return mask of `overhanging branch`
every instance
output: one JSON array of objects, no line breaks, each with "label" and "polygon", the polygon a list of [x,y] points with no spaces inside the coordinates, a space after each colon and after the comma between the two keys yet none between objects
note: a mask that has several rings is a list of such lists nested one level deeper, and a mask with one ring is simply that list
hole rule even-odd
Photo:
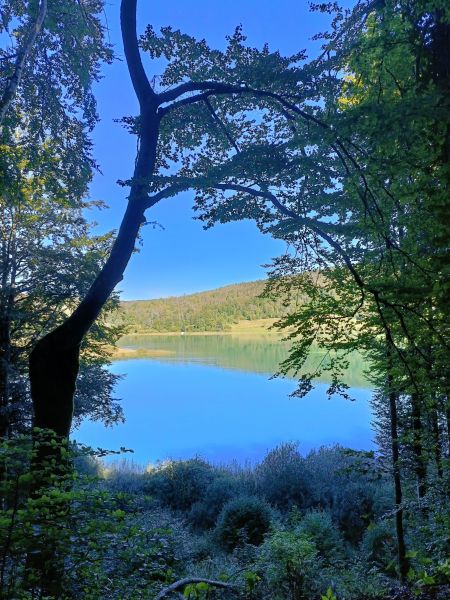
[{"label": "overhanging branch", "polygon": [[22,46],[17,52],[15,65],[13,73],[9,80],[0,103],[0,125],[3,121],[6,113],[13,99],[21,80],[25,62],[32,49],[34,43],[42,27],[47,11],[47,0],[41,0],[39,7],[38,14],[35,22],[30,24],[28,33]]},{"label": "overhanging branch", "polygon": [[321,225],[328,226],[308,217],[304,217],[285,206],[272,192],[239,184],[225,183],[215,183],[205,179],[186,179],[167,187],[148,199],[149,206],[164,198],[173,196],[180,192],[190,189],[205,189],[210,188],[225,191],[232,191],[247,194],[253,197],[268,200],[281,213],[313,232],[337,252],[344,262],[361,292],[363,301],[367,291],[374,299],[382,326],[406,370],[413,386],[417,387],[414,375],[401,348],[394,341],[391,329],[384,315],[383,306],[387,309],[391,309],[399,320],[402,331],[408,341],[416,350],[421,351],[414,342],[402,314],[398,309],[398,305],[381,296],[380,291],[367,284],[361,276],[348,253]]}]

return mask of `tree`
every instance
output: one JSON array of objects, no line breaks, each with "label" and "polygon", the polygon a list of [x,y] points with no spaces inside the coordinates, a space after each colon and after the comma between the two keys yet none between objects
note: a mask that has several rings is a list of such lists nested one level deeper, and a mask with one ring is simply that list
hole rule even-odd
[{"label": "tree", "polygon": [[[37,14],[34,16],[30,15],[29,20],[23,28],[24,29],[21,41],[17,45],[14,53],[9,49],[2,52],[2,59],[10,63],[9,68],[11,72],[5,79],[0,102],[0,124],[2,123],[11,103],[13,100],[17,89],[20,84],[25,64],[40,32],[47,12],[47,0],[42,0],[37,8]],[[2,15],[2,27],[1,31],[8,28],[8,22],[11,17],[7,8]],[[15,59],[13,63],[12,59]]]},{"label": "tree", "polygon": [[[290,123],[285,127],[286,100],[282,97],[291,95],[296,81],[300,87],[311,85],[310,75],[299,68],[297,63],[305,57],[301,53],[287,60],[265,48],[260,52],[243,46],[244,39],[239,29],[230,39],[227,51],[223,53],[209,50],[203,42],[199,48],[195,40],[166,28],[158,38],[149,27],[140,44],[152,57],[165,55],[171,62],[159,83],[160,91],[153,89],[143,69],[136,34],[136,0],[123,0],[121,8],[121,22],[125,54],[131,78],[140,106],[139,118],[127,118],[124,122],[139,138],[139,149],[133,178],[129,181],[130,191],[127,208],[109,257],[79,305],[69,317],[55,329],[37,342],[30,356],[30,378],[36,426],[51,429],[64,439],[68,434],[72,420],[74,388],[77,375],[80,345],[115,287],[122,277],[141,227],[145,222],[145,211],[162,199],[193,185],[184,175],[189,174],[192,161],[199,158],[198,170],[212,167],[208,181],[201,177],[194,183],[202,189],[211,182],[220,189],[230,187],[221,183],[221,175],[234,180],[244,161],[242,152],[237,153],[230,134],[223,123],[220,113],[226,111],[236,129],[247,140],[248,152],[260,157],[259,164],[250,164],[259,174],[259,167],[267,165],[267,151],[276,151],[272,138],[271,124],[273,116],[276,130],[290,131]],[[259,123],[244,110],[268,112]],[[169,162],[176,162],[181,169],[176,176],[168,176]],[[202,141],[206,141],[207,159],[194,152]],[[182,124],[187,118],[193,124],[189,134]],[[194,65],[193,71],[187,70],[185,62]],[[255,141],[250,141],[249,135],[255,135]]]},{"label": "tree", "polygon": [[[298,255],[283,257],[274,264],[275,290],[286,288],[294,294],[299,285],[311,300],[282,322],[295,329],[290,337],[295,340],[292,353],[281,370],[296,369],[303,375],[298,394],[307,393],[317,372],[305,373],[301,370],[313,341],[331,352],[367,351],[376,374],[375,381],[381,390],[376,404],[389,425],[391,462],[394,479],[400,574],[404,580],[408,570],[403,531],[404,496],[401,479],[415,473],[418,505],[422,511],[436,501],[436,493],[427,500],[428,487],[439,488],[441,501],[447,499],[448,474],[442,454],[449,445],[448,412],[449,354],[448,305],[448,196],[444,190],[448,188],[450,25],[445,3],[385,3],[372,4],[364,19],[363,28],[355,28],[357,13],[338,23],[336,31],[324,54],[323,81],[318,84],[323,104],[317,107],[318,127],[340,133],[332,142],[338,159],[335,174],[325,173],[321,181],[336,195],[328,201],[319,199],[319,206],[298,197],[305,215],[324,211],[330,222],[327,226],[333,233],[325,246],[314,245],[294,227],[302,222],[292,209],[283,212],[292,220],[278,223],[275,231],[293,245]],[[336,377],[330,391],[336,391],[343,363],[341,354],[324,368],[334,368]],[[323,137],[318,144],[319,154],[325,155],[331,141]],[[321,265],[321,278],[304,272]],[[247,207],[246,217],[255,208]]]},{"label": "tree", "polygon": [[[110,246],[110,235],[91,237],[89,228],[80,211],[68,206],[66,197],[56,198],[39,185],[39,178],[30,175],[27,179],[26,190],[22,181],[22,198],[14,202],[0,201],[0,268],[2,283],[0,289],[1,325],[0,396],[1,416],[0,438],[8,437],[30,429],[32,413],[27,373],[28,355],[36,340],[63,319],[68,310],[78,299],[97,270]],[[91,332],[82,350],[82,367],[75,400],[75,415],[77,419],[89,417],[111,423],[122,417],[120,406],[110,398],[117,377],[104,368],[109,359],[109,347],[114,344],[121,328],[108,325],[108,315],[117,308],[117,298],[111,298],[98,324]],[[74,272],[79,273],[76,282],[72,277]]]},{"label": "tree", "polygon": [[[67,2],[18,2],[2,1],[0,32],[2,36],[0,55],[0,146],[0,207],[2,224],[0,230],[0,437],[22,431],[31,422],[31,406],[27,373],[27,357],[37,338],[57,324],[85,290],[110,246],[111,235],[92,237],[82,212],[88,205],[84,199],[95,164],[90,153],[91,145],[88,134],[97,120],[91,85],[99,76],[99,63],[112,60],[111,50],[104,40],[104,30],[99,19],[102,3],[95,0],[81,3]],[[105,325],[104,316],[83,347],[83,365],[77,393],[76,418],[88,415],[111,422],[121,418],[120,407],[110,399],[116,377],[104,369],[109,357],[105,347],[114,341],[119,330]],[[117,303],[114,297],[106,308],[104,315]],[[73,272],[80,273],[77,281],[70,280]]]},{"label": "tree", "polygon": [[[207,225],[247,217],[254,218],[262,230],[288,240],[297,254],[276,262],[274,274],[294,274],[288,282],[300,282],[314,302],[289,321],[301,337],[286,365],[301,369],[306,350],[314,340],[334,352],[366,347],[381,354],[377,364],[384,380],[393,383],[387,388],[394,425],[400,391],[421,408],[412,417],[417,426],[423,422],[427,379],[424,375],[431,367],[438,395],[448,395],[447,359],[448,331],[444,323],[445,299],[448,293],[448,240],[440,221],[448,202],[443,191],[448,172],[448,134],[430,143],[429,133],[439,116],[448,129],[446,51],[447,14],[443,3],[359,3],[347,18],[339,12],[335,21],[336,32],[320,59],[307,63],[304,52],[285,58],[265,47],[261,51],[247,47],[239,27],[223,53],[167,27],[158,36],[150,26],[140,40],[141,49],[168,62],[164,74],[151,85],[142,65],[136,31],[136,0],[122,0],[121,21],[126,60],[141,110],[138,118],[124,118],[124,124],[139,138],[139,149],[133,177],[123,184],[130,187],[127,209],[109,257],[75,311],[56,328],[38,341],[30,356],[30,378],[36,425],[54,430],[61,439],[67,436],[71,425],[80,346],[124,272],[149,207],[190,187],[196,190],[196,208]],[[394,38],[399,32],[409,60],[420,49],[417,78],[412,84],[406,75],[407,93],[401,96],[402,87],[383,54],[377,58],[373,45],[379,34],[396,62]],[[350,64],[353,46],[372,49],[360,80],[343,79],[344,72],[357,73],[359,67]],[[342,389],[338,374],[344,364],[338,353],[330,365],[336,375],[330,392]],[[422,434],[416,426],[415,459],[418,464]],[[432,338],[432,362],[423,347],[425,338]],[[305,374],[300,394],[309,389],[313,374]],[[404,550],[400,552],[400,571],[404,578],[406,566]],[[398,432],[393,427],[392,440],[398,451]],[[298,268],[321,275],[298,275]],[[401,515],[401,499],[397,496],[397,515]],[[393,453],[394,472],[399,461]],[[425,290],[425,302],[417,305]]]},{"label": "tree", "polygon": [[[301,370],[313,342],[331,352],[332,360],[319,366],[334,372],[330,393],[345,391],[339,381],[347,353],[357,348],[369,352],[389,409],[392,463],[395,485],[400,577],[405,578],[408,567],[403,537],[400,456],[409,451],[417,480],[418,501],[423,504],[428,483],[427,455],[432,454],[438,474],[443,474],[442,449],[449,446],[448,433],[444,435],[443,426],[448,417],[449,352],[448,305],[448,214],[449,80],[449,17],[445,2],[395,3],[360,3],[349,15],[338,11],[334,33],[320,59],[301,66],[302,55],[285,59],[274,53],[245,48],[241,32],[237,30],[224,54],[167,27],[159,37],[149,27],[143,40],[143,48],[170,61],[160,85],[176,85],[188,78],[192,83],[183,89],[198,92],[161,111],[166,120],[160,134],[160,165],[180,167],[176,174],[166,172],[152,178],[154,198],[168,197],[183,189],[196,189],[196,206],[207,225],[242,218],[254,218],[262,230],[284,238],[295,250],[274,264],[275,290],[286,288],[308,294],[311,300],[283,322],[293,328],[293,351],[281,371],[295,369],[302,375],[298,395],[306,394],[317,371],[305,374]],[[222,84],[244,85],[231,101],[225,88],[204,81],[220,77]],[[127,121],[133,131],[137,123]],[[399,404],[404,414],[399,420]]]}]

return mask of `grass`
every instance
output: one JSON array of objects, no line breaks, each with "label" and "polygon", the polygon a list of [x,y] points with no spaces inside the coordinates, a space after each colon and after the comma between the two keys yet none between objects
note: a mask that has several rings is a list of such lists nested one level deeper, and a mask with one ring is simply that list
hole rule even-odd
[{"label": "grass", "polygon": [[129,359],[149,357],[150,358],[154,358],[171,356],[176,354],[175,351],[168,350],[162,349],[156,349],[140,348],[134,349],[123,347],[118,346],[113,349],[111,356],[114,359]]}]

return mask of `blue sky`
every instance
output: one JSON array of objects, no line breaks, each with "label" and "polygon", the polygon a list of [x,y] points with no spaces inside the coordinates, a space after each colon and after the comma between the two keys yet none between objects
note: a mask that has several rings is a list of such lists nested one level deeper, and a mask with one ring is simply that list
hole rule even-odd
[{"label": "blue sky", "polygon": [[[184,193],[178,197],[164,201],[147,212],[147,219],[161,224],[165,229],[147,227],[143,229],[142,243],[130,262],[120,287],[122,299],[137,299],[161,297],[202,291],[233,283],[265,278],[265,269],[261,266],[286,250],[283,243],[259,232],[251,221],[219,225],[204,232],[200,222],[193,220],[193,193]],[[214,47],[224,48],[225,36],[232,33],[238,24],[242,24],[249,44],[260,48],[267,41],[272,50],[278,49],[284,54],[292,54],[305,47],[312,57],[319,51],[319,44],[310,40],[314,34],[327,28],[329,19],[324,15],[308,12],[308,2],[301,0],[192,0],[160,0],[156,1],[138,0],[138,29],[141,33],[148,22],[157,30],[166,24],[207,41]],[[93,133],[94,155],[103,173],[95,175],[90,192],[91,198],[104,200],[110,208],[87,216],[96,220],[100,231],[118,228],[125,207],[127,189],[116,185],[117,179],[128,179],[132,176],[137,141],[113,120],[123,116],[138,114],[137,104],[124,61],[116,60],[113,65],[105,66],[103,71],[104,77],[95,89],[101,121]],[[106,14],[110,38],[119,59],[124,59],[119,28],[119,0],[107,0]],[[144,56],[144,63],[149,76],[154,76],[151,61]]]}]

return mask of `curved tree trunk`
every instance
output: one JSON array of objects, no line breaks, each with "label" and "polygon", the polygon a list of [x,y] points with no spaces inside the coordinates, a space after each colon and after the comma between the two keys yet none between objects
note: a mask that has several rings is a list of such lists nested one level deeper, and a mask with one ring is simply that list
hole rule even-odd
[{"label": "curved tree trunk", "polygon": [[[61,325],[38,341],[31,353],[29,361],[29,373],[34,414],[34,427],[47,431],[35,433],[36,453],[32,467],[34,478],[32,494],[38,496],[43,494],[48,484],[47,472],[56,473],[62,482],[70,469],[63,449],[68,438],[72,422],[76,384],[79,367],[80,346],[89,329],[95,321],[116,285],[122,280],[125,269],[133,252],[140,227],[145,221],[144,212],[150,205],[148,198],[148,185],[154,169],[159,128],[158,103],[142,67],[136,36],[136,0],[123,0],[121,7],[121,25],[126,58],[131,77],[140,105],[140,144],[127,206],[119,231],[108,258],[89,290],[76,309]],[[41,595],[59,598],[63,590],[64,558],[54,547],[47,547],[42,552],[32,553],[28,556],[26,568],[28,575],[38,574]],[[64,521],[69,507],[62,507],[58,512]]]},{"label": "curved tree trunk", "polygon": [[121,24],[125,53],[131,77],[140,105],[140,147],[137,158],[127,208],[110,255],[88,292],[77,308],[64,323],[41,339],[30,354],[29,368],[35,427],[52,430],[63,439],[69,435],[72,421],[74,394],[79,365],[79,355],[81,343],[117,284],[122,280],[125,269],[133,252],[140,227],[145,222],[144,211],[148,206],[147,197],[148,183],[153,173],[155,163],[159,124],[156,95],[151,88],[142,66],[136,37],[136,0],[123,0],[121,8]]}]

